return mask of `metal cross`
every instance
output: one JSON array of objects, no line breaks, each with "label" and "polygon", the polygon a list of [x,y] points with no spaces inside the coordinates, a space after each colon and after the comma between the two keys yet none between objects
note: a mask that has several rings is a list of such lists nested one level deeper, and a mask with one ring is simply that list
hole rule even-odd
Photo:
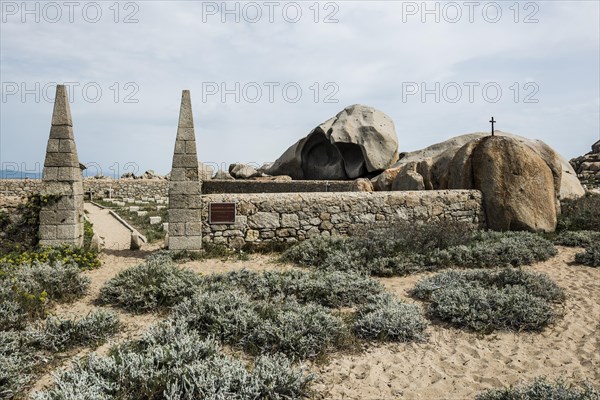
[{"label": "metal cross", "polygon": [[493,137],[494,135],[494,126],[495,122],[498,122],[494,120],[494,118],[493,116],[489,122],[491,123],[491,133]]}]

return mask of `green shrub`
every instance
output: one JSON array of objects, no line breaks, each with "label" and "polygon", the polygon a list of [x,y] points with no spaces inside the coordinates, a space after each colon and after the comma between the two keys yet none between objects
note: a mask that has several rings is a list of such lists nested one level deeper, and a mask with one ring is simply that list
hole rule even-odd
[{"label": "green shrub", "polygon": [[544,378],[538,378],[532,384],[502,389],[491,389],[479,394],[474,398],[477,400],[596,400],[600,399],[600,391],[586,383],[577,386],[566,384],[562,379],[552,383]]},{"label": "green shrub", "polygon": [[594,194],[589,194],[576,200],[563,200],[561,203],[562,212],[558,219],[557,229],[560,231],[565,230],[577,231],[582,230],[600,231],[600,195]]},{"label": "green shrub", "polygon": [[508,269],[463,271],[449,270],[420,281],[411,291],[412,296],[429,302],[427,314],[430,318],[448,322],[453,325],[477,331],[490,332],[497,329],[510,330],[541,330],[557,317],[552,307],[552,302],[564,301],[564,292],[546,276],[509,268]]},{"label": "green shrub", "polygon": [[490,231],[476,235],[468,245],[457,246],[432,252],[427,263],[439,266],[450,266],[476,268],[491,267],[499,267],[509,265],[516,266],[527,265],[537,262],[546,260],[556,255],[557,251],[551,242],[535,234],[527,232],[494,232]]},{"label": "green shrub", "polygon": [[38,348],[53,351],[63,351],[73,347],[83,345],[88,346],[92,345],[95,346],[103,342],[110,336],[114,334],[118,331],[120,325],[118,317],[114,312],[100,311],[96,311],[78,320],[64,319],[60,319],[52,316],[48,318],[42,326],[35,329],[31,329],[28,334],[31,344]]},{"label": "green shrub", "polygon": [[173,308],[173,319],[185,321],[188,326],[203,335],[212,335],[226,343],[238,346],[252,354],[273,353],[282,353],[298,359],[315,358],[329,348],[341,343],[347,333],[346,327],[341,319],[333,316],[324,308],[313,304],[303,305],[290,301],[281,302],[276,299],[269,301],[253,300],[245,293],[238,291],[200,292]]},{"label": "green shrub", "polygon": [[254,299],[261,300],[266,300],[276,297],[292,297],[301,303],[314,303],[333,308],[349,306],[364,303],[368,297],[382,292],[384,288],[379,282],[359,274],[336,271],[320,271],[308,272],[292,270],[282,272],[278,271],[269,271],[261,273],[252,272],[245,269],[222,275],[215,275],[205,278],[208,285],[223,286],[242,289]]},{"label": "green shrub", "polygon": [[582,264],[593,267],[600,267],[600,242],[596,242],[587,247],[584,252],[576,254],[576,259],[575,257],[576,262]]},{"label": "green shrub", "polygon": [[98,268],[101,264],[96,252],[88,250],[84,248],[75,247],[68,245],[38,248],[28,251],[14,251],[5,255],[0,258],[0,270],[25,264],[42,263],[46,263],[52,265],[59,262],[66,264],[73,264],[82,270],[88,270]]},{"label": "green shrub", "polygon": [[28,321],[45,317],[46,308],[49,301],[56,301],[60,302],[71,301],[83,296],[86,292],[90,282],[89,278],[82,276],[79,268],[72,264],[64,264],[57,262],[53,264],[25,264],[19,267],[4,269],[0,275],[0,330],[17,329],[22,329]]},{"label": "green shrub", "polygon": [[6,213],[2,213],[0,220],[0,251],[0,256],[8,253],[28,251],[34,249],[37,245],[39,240],[38,236],[39,226],[39,214],[41,209],[42,197],[38,194],[34,194],[29,196],[26,202],[19,205],[14,213],[12,218]]},{"label": "green shrub", "polygon": [[600,242],[600,232],[594,231],[563,231],[558,234],[554,241],[555,244],[564,246],[575,247],[587,247],[593,243]]},{"label": "green shrub", "polygon": [[194,293],[201,281],[200,277],[191,270],[179,268],[169,257],[153,257],[142,264],[122,271],[104,285],[101,290],[99,300],[103,303],[112,304],[134,312],[142,312],[155,311],[161,308],[170,307],[180,302],[185,298]]},{"label": "green shrub", "polygon": [[385,295],[373,296],[368,303],[360,307],[357,312],[357,318],[354,324],[353,329],[356,335],[361,338],[403,342],[423,340],[425,337],[426,322],[423,318],[417,306],[404,303],[395,299],[386,293]]},{"label": "green shrub", "polygon": [[160,399],[299,399],[305,396],[308,384],[312,379],[312,375],[305,375],[302,370],[293,368],[288,360],[279,355],[260,357],[249,372],[240,361],[224,355],[215,340],[204,338],[181,323],[167,321],[152,328],[141,339],[123,344],[113,349],[107,357],[91,356],[80,360],[70,369],[63,371],[57,378],[54,387],[33,396],[38,400],[51,400],[83,398],[104,399],[125,398],[133,400]]}]

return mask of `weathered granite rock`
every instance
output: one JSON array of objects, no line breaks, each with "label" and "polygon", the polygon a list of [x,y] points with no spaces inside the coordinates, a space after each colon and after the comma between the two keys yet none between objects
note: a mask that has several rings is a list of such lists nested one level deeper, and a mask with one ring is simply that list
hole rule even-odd
[{"label": "weathered granite rock", "polygon": [[588,190],[600,188],[600,140],[592,145],[592,151],[580,157],[574,158],[570,162],[576,172],[578,177],[586,186]]},{"label": "weathered granite rock", "polygon": [[[454,137],[444,142],[435,144],[423,149],[408,153],[402,153],[400,160],[387,170],[383,172],[383,176],[378,176],[373,179],[376,190],[391,190],[391,176],[395,176],[399,172],[395,169],[412,162],[418,162],[417,172],[422,175],[426,189],[432,189],[441,190],[449,188],[449,165],[457,153],[465,144],[490,135],[487,133],[474,133]],[[513,138],[533,149],[547,164],[553,171],[554,177],[558,177],[558,169],[561,169],[559,199],[572,198],[578,198],[584,195],[585,191],[581,185],[573,168],[566,160],[542,141],[529,139],[505,132],[495,131],[496,136],[504,136]],[[556,167],[559,162],[560,168]]]},{"label": "weathered granite rock", "polygon": [[461,171],[458,178],[451,177],[451,189],[477,189],[482,191],[488,227],[495,230],[522,230],[551,232],[555,230],[557,219],[557,210],[556,206],[557,192],[555,185],[559,185],[560,177],[553,176],[553,171],[536,151],[518,139],[500,136],[488,136],[465,145],[460,150],[450,164],[451,171]]},{"label": "weathered granite rock", "polygon": [[189,90],[184,90],[182,96],[176,142],[169,184],[169,196],[168,211],[169,217],[168,246],[170,250],[180,250],[197,251],[201,250],[202,240],[201,230],[193,230],[192,228],[199,220],[200,212],[202,208],[200,170],[196,150],[195,135],[190,94]]},{"label": "weathered granite rock", "polygon": [[219,180],[234,180],[235,178],[227,171],[226,171],[219,169],[214,176],[214,178],[212,179]]},{"label": "weathered granite rock", "polygon": [[236,179],[249,179],[260,175],[258,171],[254,167],[244,164],[238,163],[234,163],[229,166],[229,174]]},{"label": "weathered granite rock", "polygon": [[373,108],[361,105],[354,105],[346,108],[332,118],[319,125],[305,137],[286,150],[281,157],[263,171],[269,175],[288,175],[295,179],[310,179],[333,180],[354,179],[368,176],[385,169],[392,165],[397,159],[398,142],[393,121],[386,114]]},{"label": "weathered granite rock", "polygon": [[41,194],[46,200],[41,206],[39,231],[40,245],[45,246],[57,246],[63,244],[78,246],[83,245],[83,224],[84,220],[83,197],[83,179],[76,148],[72,124],[71,113],[65,85],[57,85],[51,128],[47,148],[44,166]]},{"label": "weathered granite rock", "polygon": [[402,172],[397,175],[393,182],[392,186],[392,190],[407,191],[421,190],[425,190],[423,176],[415,171],[408,170]]}]

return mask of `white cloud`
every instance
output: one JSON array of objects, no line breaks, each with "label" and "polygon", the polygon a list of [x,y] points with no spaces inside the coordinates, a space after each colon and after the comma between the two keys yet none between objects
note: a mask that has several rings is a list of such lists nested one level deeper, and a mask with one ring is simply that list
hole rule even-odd
[{"label": "white cloud", "polygon": [[[72,104],[80,159],[96,161],[104,166],[132,161],[144,169],[152,168],[165,173],[170,166],[181,89],[191,89],[201,158],[211,162],[270,161],[313,127],[352,103],[364,103],[382,109],[395,120],[402,151],[411,150],[444,140],[449,136],[488,128],[487,119],[495,114],[500,128],[547,141],[568,158],[586,152],[590,144],[599,138],[598,2],[538,2],[537,24],[514,23],[509,2],[503,4],[503,19],[497,24],[487,23],[477,11],[474,24],[467,21],[465,14],[459,23],[421,23],[418,16],[402,16],[402,2],[337,2],[336,24],[313,23],[312,2],[302,3],[303,17],[297,24],[285,22],[279,12],[272,24],[265,17],[258,23],[221,23],[219,14],[207,16],[207,22],[202,22],[202,2],[139,2],[138,24],[113,23],[109,3],[103,3],[103,20],[93,25],[80,19],[73,23],[23,23],[11,17],[1,25],[1,82],[25,82],[29,88],[36,82],[80,82]],[[33,101],[31,94],[23,104],[16,95],[1,103],[0,140],[2,161],[33,162],[42,158],[49,127],[52,103]],[[435,103],[430,95],[424,104],[415,96],[404,102],[402,96],[403,82],[424,82],[430,89],[435,83],[498,82],[503,88],[503,99],[496,104],[484,100],[480,91],[473,104],[467,101]],[[225,83],[230,89],[235,83],[298,82],[304,94],[298,104],[284,100],[279,86],[273,103],[268,103],[264,85],[263,100],[255,104],[243,101],[236,103],[230,94],[224,103],[217,94],[203,102],[203,82]],[[517,81],[521,87],[532,80],[540,86],[538,105],[512,101],[511,85]],[[96,81],[102,90],[102,98],[96,103],[85,101],[80,86]],[[127,81],[138,85],[137,104],[122,103]],[[326,82],[336,83],[338,103],[323,103]],[[319,87],[319,101],[313,102],[315,81]],[[120,102],[113,102],[115,83],[119,89]],[[321,20],[333,8],[319,10]],[[530,10],[521,10],[520,19]],[[572,137],[563,141],[566,131]]]}]

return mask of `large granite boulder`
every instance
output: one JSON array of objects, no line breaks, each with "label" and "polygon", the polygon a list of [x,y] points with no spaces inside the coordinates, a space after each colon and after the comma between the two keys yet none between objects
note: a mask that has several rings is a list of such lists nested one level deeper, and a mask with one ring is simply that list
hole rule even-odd
[{"label": "large granite boulder", "polygon": [[378,110],[362,105],[354,105],[346,108],[335,116],[316,127],[305,137],[286,150],[281,157],[263,171],[269,175],[287,175],[295,179],[336,180],[354,179],[373,175],[390,167],[397,159],[398,142],[393,121],[390,117]]},{"label": "large granite boulder", "polygon": [[[449,189],[450,172],[449,165],[462,147],[468,143],[489,136],[489,133],[474,133],[459,136],[414,152],[400,154],[400,160],[389,169],[373,179],[375,190],[392,190],[393,181],[401,167],[411,163],[418,163],[417,172],[422,175],[425,189]],[[573,168],[568,161],[542,141],[529,139],[505,132],[496,131],[496,136],[503,136],[512,138],[527,146],[543,159],[552,171],[555,179],[560,176],[560,185],[557,185],[557,199],[576,198],[583,196],[585,192]],[[455,170],[455,175],[452,179],[461,179],[462,175]],[[467,167],[464,163],[460,165]]]},{"label": "large granite boulder", "polygon": [[488,227],[495,230],[522,230],[551,232],[555,230],[558,214],[561,210],[557,206],[557,196],[561,170],[557,161],[552,167],[534,149],[517,139],[504,136],[487,136],[464,145],[457,153],[449,165],[450,172],[449,189],[477,189],[482,191]]}]

